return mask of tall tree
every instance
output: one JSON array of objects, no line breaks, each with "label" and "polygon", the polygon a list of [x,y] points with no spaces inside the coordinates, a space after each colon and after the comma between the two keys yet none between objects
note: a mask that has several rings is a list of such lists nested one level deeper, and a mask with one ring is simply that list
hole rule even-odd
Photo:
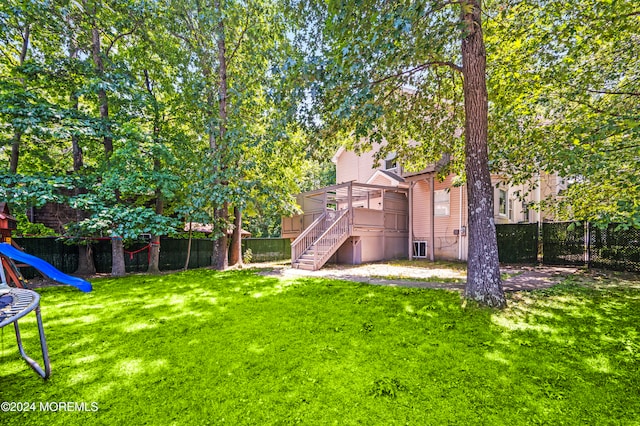
[{"label": "tall tree", "polygon": [[[93,254],[92,244],[90,239],[79,241],[78,248],[79,253],[78,260],[78,267],[75,272],[77,275],[92,275],[96,273],[96,269]],[[65,17],[67,46],[70,64],[75,65],[80,59],[78,58],[80,50],[76,36],[77,28],[75,24],[76,16],[69,11]],[[74,131],[71,135],[72,153],[73,171],[76,176],[82,173],[84,166],[83,150],[81,145],[79,132]],[[70,81],[69,88],[70,93],[69,96],[70,107],[75,113],[79,115],[79,88],[75,83]],[[81,209],[76,209],[76,221],[79,222],[85,219],[85,212]],[[75,196],[86,191],[86,188],[75,187]]]},{"label": "tall tree", "polygon": [[[217,139],[212,132],[210,136],[210,148],[214,156],[225,158],[225,153],[228,149],[227,144],[227,137],[228,115],[227,109],[228,95],[227,64],[228,59],[226,46],[227,40],[226,35],[227,31],[225,19],[226,12],[221,6],[221,0],[214,0],[214,8],[216,15],[216,36],[218,64],[218,78],[217,82],[218,94],[218,128]],[[214,243],[213,258],[213,264],[216,269],[225,270],[228,265],[227,225],[228,221],[228,200],[223,200],[215,205],[215,219],[224,227]],[[222,175],[228,166],[225,161],[213,161],[214,175]],[[224,181],[218,180],[220,184],[225,185]]]},{"label": "tall tree", "polygon": [[[122,42],[139,28],[141,20],[139,16],[137,5],[124,3],[118,8],[104,6],[101,0],[83,0],[84,18],[91,35],[91,54],[98,83],[96,89],[103,147],[105,156],[105,166],[108,170],[114,166],[110,161],[114,151],[112,118],[110,114],[110,104],[107,90],[109,78],[107,66],[112,64],[110,56],[117,42]],[[111,236],[112,254],[112,276],[125,276],[124,248],[122,236],[114,234]],[[116,184],[113,188],[116,205],[120,203],[121,190]],[[108,38],[107,44],[103,43],[103,35]]]},{"label": "tall tree", "polygon": [[[246,179],[256,175],[250,170],[256,163],[251,153],[254,147],[259,145],[264,148],[288,133],[286,120],[280,120],[276,126],[268,123],[270,117],[282,118],[280,114],[272,114],[277,90],[272,86],[281,76],[273,74],[273,69],[281,60],[280,46],[287,46],[286,29],[280,3],[256,0],[248,2],[224,1],[200,2],[183,1],[174,3],[166,27],[180,42],[179,54],[184,58],[181,76],[181,92],[186,104],[194,109],[188,118],[196,132],[196,139],[208,141],[207,169],[210,173],[199,184],[207,189],[198,193],[209,193],[209,205],[215,213],[215,235],[213,263],[218,269],[226,268],[229,254],[227,232],[233,228],[232,262],[240,262],[240,219],[253,187],[260,184]],[[230,223],[230,211],[234,212],[235,226]]]},{"label": "tall tree", "polygon": [[29,137],[28,133],[39,126],[46,117],[40,117],[37,110],[41,105],[34,105],[34,98],[38,97],[37,88],[33,87],[33,71],[37,66],[39,57],[45,54],[53,38],[55,43],[55,30],[56,24],[48,22],[44,17],[49,11],[49,5],[41,4],[34,4],[11,0],[3,3],[0,7],[0,69],[2,77],[0,84],[2,91],[2,112],[10,117],[9,126],[11,130],[10,145],[9,172],[14,174],[18,172],[18,168],[25,137]]},{"label": "tall tree", "polygon": [[[145,68],[144,73],[146,90],[151,100],[153,113],[152,138],[155,145],[160,143],[161,128],[162,124],[159,102],[155,93],[152,82],[149,76],[149,73]],[[160,235],[153,235],[150,244],[150,249],[148,272],[153,273],[159,273],[160,245]],[[160,216],[164,213],[164,198],[160,184],[155,188],[155,213]],[[156,174],[160,172],[162,165],[159,157],[154,155],[153,162],[153,170]]]},{"label": "tall tree", "polygon": [[[13,173],[17,172],[21,139],[23,131],[18,127],[14,132],[11,147],[10,172]],[[24,22],[21,34],[22,41],[18,58],[18,66],[24,65],[28,51],[30,39],[30,22]],[[24,84],[24,80],[20,81]]]},{"label": "tall tree", "polygon": [[486,55],[483,37],[481,18],[482,9],[480,1],[461,1],[461,7],[465,33],[462,39],[462,65],[465,118],[465,168],[467,183],[469,235],[467,283],[465,289],[465,297],[475,300],[492,307],[502,307],[506,304],[500,276],[497,241],[494,219],[494,199],[489,168],[488,147],[488,98],[486,82]]},{"label": "tall tree", "polygon": [[[0,121],[3,140],[10,142],[16,124],[24,125],[23,141],[43,142],[23,145],[21,164],[26,174],[38,174],[38,182],[45,182],[48,174],[54,187],[32,191],[40,196],[20,195],[36,205],[46,202],[65,203],[83,211],[67,232],[76,239],[108,235],[113,238],[114,275],[124,275],[124,244],[134,241],[140,233],[154,232],[153,241],[172,230],[168,215],[182,215],[188,221],[213,223],[220,241],[215,263],[224,268],[227,257],[227,232],[231,227],[238,236],[244,211],[255,216],[259,210],[271,213],[291,209],[294,202],[291,196],[304,156],[299,154],[303,139],[291,123],[294,102],[290,96],[295,85],[284,85],[291,60],[287,23],[280,2],[257,0],[248,2],[175,0],[171,2],[149,3],[132,0],[115,4],[96,0],[78,2],[60,1],[41,14],[43,22],[54,15],[59,26],[49,30],[51,37],[38,45],[34,59],[20,66],[6,63],[6,55],[0,56],[0,66],[3,70],[15,68],[16,74],[38,82],[37,91],[24,90],[14,81],[0,81]],[[18,176],[19,188],[33,188],[31,176]],[[157,270],[158,245],[152,244],[151,271]],[[240,261],[240,240],[234,238],[232,261]],[[0,149],[2,159],[9,160],[9,149]],[[63,185],[65,192],[52,196]],[[13,33],[15,41],[20,39],[19,31]],[[232,214],[236,228],[229,223]]]},{"label": "tall tree", "polygon": [[[315,20],[307,28],[324,28],[324,38],[313,38],[313,30],[302,34],[304,39],[301,43],[312,56],[310,70],[314,79],[308,93],[312,97],[316,92],[323,114],[312,118],[313,123],[321,122],[333,137],[340,131],[352,136],[351,146],[356,149],[368,149],[372,143],[385,141],[379,157],[395,152],[406,167],[417,171],[439,160],[443,154],[452,154],[452,160],[443,171],[454,171],[466,176],[469,200],[469,228],[468,275],[465,296],[488,306],[503,307],[506,303],[500,279],[496,237],[493,219],[493,194],[488,165],[488,124],[487,119],[488,101],[485,77],[486,54],[483,42],[482,21],[482,5],[480,1],[391,2],[373,0],[369,1],[329,1],[326,9],[323,2],[311,2],[313,13],[308,13],[309,3],[297,3],[306,8],[304,18]],[[464,132],[464,141],[459,137]]]}]

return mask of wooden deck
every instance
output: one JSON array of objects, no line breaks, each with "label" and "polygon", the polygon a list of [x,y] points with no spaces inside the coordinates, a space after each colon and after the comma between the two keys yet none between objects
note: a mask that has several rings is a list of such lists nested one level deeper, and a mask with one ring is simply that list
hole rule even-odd
[{"label": "wooden deck", "polygon": [[404,188],[355,183],[351,182],[343,184],[336,185],[298,195],[298,202],[304,213],[295,216],[282,218],[282,237],[292,239],[292,263],[295,267],[316,270],[333,257],[338,262],[355,264],[363,262],[381,260],[406,256],[408,251],[408,190]]}]

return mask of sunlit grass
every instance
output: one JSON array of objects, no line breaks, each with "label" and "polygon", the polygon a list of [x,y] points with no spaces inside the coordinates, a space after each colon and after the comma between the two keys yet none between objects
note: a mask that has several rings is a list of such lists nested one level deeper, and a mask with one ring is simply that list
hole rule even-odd
[{"label": "sunlit grass", "polygon": [[[86,294],[64,287],[40,289],[42,309],[54,374],[49,381],[40,380],[19,358],[11,327],[3,328],[0,350],[1,401],[62,402],[97,402],[97,412],[52,412],[0,413],[0,423],[10,425],[39,424],[292,424],[634,424],[640,416],[640,371],[640,285],[635,277],[580,277],[543,291],[510,294],[509,307],[502,312],[462,305],[458,292],[377,286],[324,279],[281,280],[244,271],[222,273],[201,270],[158,277],[140,275],[117,279],[95,280],[93,293]],[[34,315],[20,320],[27,351],[39,360]]]}]

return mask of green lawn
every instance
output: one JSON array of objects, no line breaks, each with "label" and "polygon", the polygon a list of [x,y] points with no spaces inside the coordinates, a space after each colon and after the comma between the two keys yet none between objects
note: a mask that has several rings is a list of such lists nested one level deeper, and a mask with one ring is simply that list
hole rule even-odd
[{"label": "green lawn", "polygon": [[[42,308],[53,368],[52,379],[43,382],[19,359],[11,326],[3,329],[0,350],[0,401],[96,403],[98,411],[0,413],[2,425],[51,424],[159,425],[178,424],[417,424],[637,424],[640,417],[640,281],[617,278],[595,280],[575,278],[547,291],[511,295],[509,309],[499,312],[461,305],[459,293],[438,290],[404,289],[319,279],[284,281],[246,271],[220,273],[204,270],[168,275],[94,280],[94,292],[87,294],[65,287],[41,289]],[[34,315],[20,321],[27,351],[38,356]]]}]

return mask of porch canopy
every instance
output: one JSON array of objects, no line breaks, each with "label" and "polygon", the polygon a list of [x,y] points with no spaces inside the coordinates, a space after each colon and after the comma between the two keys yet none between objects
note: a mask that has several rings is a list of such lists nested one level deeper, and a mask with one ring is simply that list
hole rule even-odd
[{"label": "porch canopy", "polygon": [[[286,238],[294,238],[316,220],[320,216],[328,211],[342,211],[348,209],[354,225],[369,223],[374,226],[384,227],[384,217],[383,212],[402,212],[405,216],[407,212],[407,202],[408,192],[407,188],[350,182],[346,182],[299,194],[296,199],[304,214],[282,218],[282,236]],[[378,212],[379,219],[373,220],[373,216],[365,213],[372,210]],[[358,213],[353,213],[355,208]],[[358,220],[361,217],[363,221]]]},{"label": "porch canopy", "polygon": [[299,197],[310,199],[325,205],[328,210],[342,210],[349,207],[358,207],[377,210],[384,210],[384,192],[394,192],[407,194],[408,190],[402,188],[352,182],[347,182],[300,194]]}]

